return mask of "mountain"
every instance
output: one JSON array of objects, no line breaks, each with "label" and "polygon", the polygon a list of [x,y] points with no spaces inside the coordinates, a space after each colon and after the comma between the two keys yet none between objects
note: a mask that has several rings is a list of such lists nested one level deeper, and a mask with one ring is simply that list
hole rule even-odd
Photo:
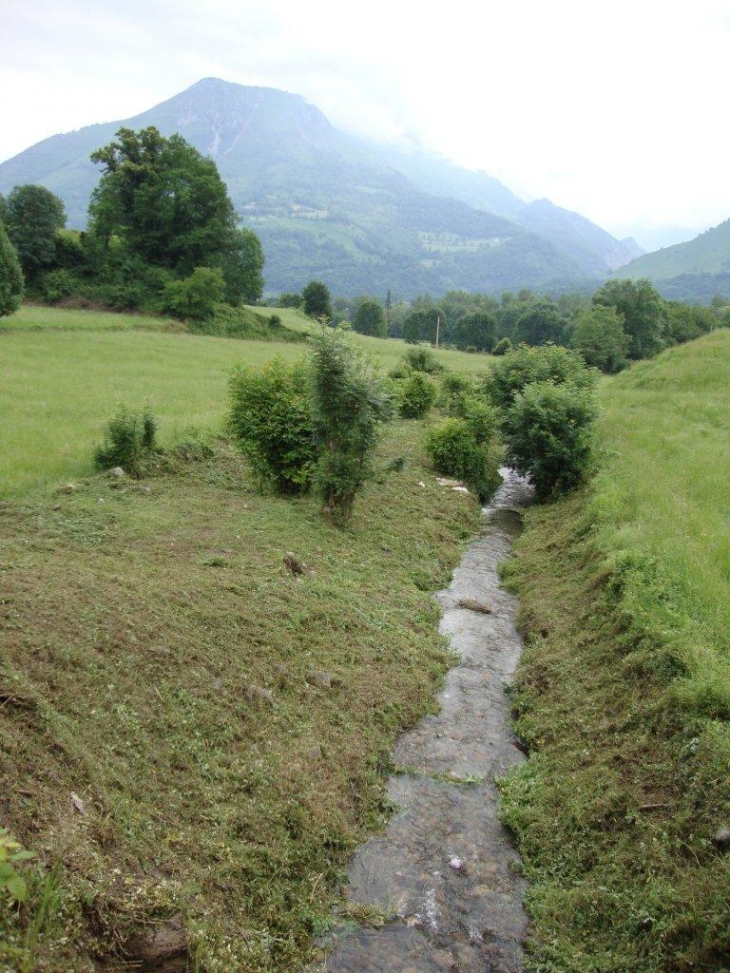
[{"label": "mountain", "polygon": [[603,276],[620,260],[621,244],[592,223],[546,202],[525,204],[487,173],[473,173],[420,152],[408,160],[396,151],[336,130],[319,110],[299,96],[270,88],[248,87],[207,78],[178,95],[133,118],[50,137],[0,165],[0,193],[27,182],[42,183],[65,200],[70,226],[84,226],[89,196],[99,177],[98,168],[89,162],[90,152],[110,142],[121,125],[136,129],[154,125],[166,136],[176,132],[215,160],[239,215],[261,237],[266,257],[265,279],[269,291],[298,290],[311,278],[322,278],[336,294],[383,293],[389,289],[399,298],[458,289],[492,292],[521,288],[565,287]]},{"label": "mountain", "polygon": [[617,271],[616,276],[636,278],[644,277],[659,281],[685,275],[716,274],[726,274],[730,272],[730,218],[717,226],[706,231],[690,241],[674,245],[639,257]]}]

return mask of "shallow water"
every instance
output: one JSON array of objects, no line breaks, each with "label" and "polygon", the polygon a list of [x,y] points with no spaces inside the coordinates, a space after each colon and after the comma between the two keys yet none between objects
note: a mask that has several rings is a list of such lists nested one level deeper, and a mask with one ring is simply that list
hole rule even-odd
[{"label": "shallow water", "polygon": [[[399,810],[390,820],[385,837],[372,839],[357,852],[348,870],[348,902],[394,917],[380,929],[346,924],[334,932],[332,950],[318,970],[330,973],[466,973],[492,971],[515,973],[523,968],[520,945],[528,926],[521,902],[524,886],[515,849],[497,817],[497,791],[493,780],[522,758],[509,724],[509,705],[503,689],[515,670],[521,647],[514,623],[516,599],[500,587],[496,566],[505,558],[521,524],[518,508],[530,500],[528,486],[508,470],[503,471],[506,480],[484,512],[484,531],[465,554],[447,589],[436,594],[442,611],[441,629],[462,661],[449,672],[440,698],[441,709],[398,740],[393,759],[402,772],[390,778],[387,794]],[[489,613],[459,605],[468,600]]]}]

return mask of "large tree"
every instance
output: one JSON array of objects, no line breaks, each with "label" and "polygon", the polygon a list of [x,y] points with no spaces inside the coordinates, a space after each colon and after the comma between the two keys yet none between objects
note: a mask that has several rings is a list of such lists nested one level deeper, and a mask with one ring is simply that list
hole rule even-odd
[{"label": "large tree", "polygon": [[593,304],[614,308],[624,318],[624,329],[629,338],[628,357],[633,360],[651,357],[664,347],[667,329],[667,316],[664,300],[648,279],[630,280],[616,280],[607,281],[593,296]]},{"label": "large tree", "polygon": [[15,250],[9,239],[2,222],[0,222],[0,317],[14,313],[19,307],[23,293],[23,277],[21,267]]},{"label": "large tree", "polygon": [[189,276],[196,267],[220,265],[224,256],[236,248],[236,216],[224,183],[213,161],[204,157],[180,136],[163,137],[155,127],[149,127],[138,132],[125,128],[119,129],[115,141],[93,153],[91,159],[103,167],[102,177],[92,196],[89,210],[91,232],[107,246],[114,237],[131,254],[150,264],[165,268],[182,277]]},{"label": "large tree", "polygon": [[332,319],[332,305],[330,292],[326,285],[322,282],[317,280],[312,280],[303,289],[302,294],[303,310],[307,316],[320,320],[323,318]]},{"label": "large tree", "polygon": [[16,251],[26,280],[32,280],[40,270],[55,263],[57,234],[65,225],[66,217],[63,202],[53,193],[43,186],[27,184],[14,187],[3,202],[3,215],[8,235]]},{"label": "large tree", "polygon": [[373,298],[361,300],[353,317],[353,327],[358,333],[370,336],[387,337],[387,324],[383,308],[379,301]]}]

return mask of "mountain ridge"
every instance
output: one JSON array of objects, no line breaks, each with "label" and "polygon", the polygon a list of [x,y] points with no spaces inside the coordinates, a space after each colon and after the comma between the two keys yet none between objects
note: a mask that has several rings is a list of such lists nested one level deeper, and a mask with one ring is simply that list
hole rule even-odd
[{"label": "mountain ridge", "polygon": [[[275,88],[243,86],[208,77],[146,111],[128,119],[85,127],[74,132],[51,136],[0,165],[0,193],[28,181],[45,185],[64,200],[71,226],[83,226],[89,196],[101,173],[88,159],[91,152],[112,140],[119,127],[143,128],[153,124],[166,137],[176,132],[216,162],[240,217],[261,236],[267,258],[266,277],[269,291],[298,289],[312,277],[324,278],[337,294],[392,291],[403,296],[457,289],[497,291],[522,287],[558,286],[604,278],[612,268],[604,253],[621,253],[621,243],[582,217],[544,203],[538,220],[534,204],[525,204],[493,177],[421,156],[422,175],[393,165],[393,152],[335,128],[318,108],[299,96]],[[443,191],[433,192],[434,179]]]}]

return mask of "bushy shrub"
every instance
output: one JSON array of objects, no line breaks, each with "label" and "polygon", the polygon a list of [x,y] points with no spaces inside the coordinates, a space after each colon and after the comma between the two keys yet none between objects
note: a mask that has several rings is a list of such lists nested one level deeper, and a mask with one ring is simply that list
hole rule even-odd
[{"label": "bushy shrub", "polygon": [[378,426],[392,417],[392,403],[382,379],[376,375],[367,359],[360,355],[344,332],[323,327],[312,340],[310,364],[314,434],[318,457],[316,476],[317,485],[323,499],[323,513],[339,520],[347,520],[351,514],[355,496],[371,472],[371,456],[378,437]]},{"label": "bushy shrub", "polygon": [[141,462],[156,450],[157,421],[150,407],[145,407],[141,413],[130,412],[126,407],[120,406],[117,412],[107,425],[103,443],[95,449],[94,462],[97,469],[104,470],[119,466],[133,476],[139,475]]},{"label": "bushy shrub", "polygon": [[464,416],[467,408],[467,403],[474,394],[474,383],[468,378],[458,373],[446,373],[441,380],[441,388],[437,404],[448,414],[454,416]]},{"label": "bushy shrub", "polygon": [[223,272],[220,268],[197,267],[189,277],[168,282],[161,293],[160,304],[163,312],[184,320],[202,321],[214,316],[216,305],[222,302],[225,291],[225,284]]},{"label": "bushy shrub", "polygon": [[520,346],[507,354],[498,362],[494,363],[491,373],[484,381],[484,389],[491,402],[504,413],[511,407],[516,397],[527,385],[538,382],[546,382],[556,385],[567,383],[583,388],[591,388],[595,383],[595,373],[587,369],[580,355],[576,352],[560,346],[548,344],[538,347]]},{"label": "bushy shrub", "polygon": [[445,367],[441,364],[433,353],[429,349],[422,347],[414,347],[407,350],[402,358],[413,371],[423,372],[429,374],[435,374],[445,371]]},{"label": "bushy shrub", "polygon": [[71,297],[79,290],[79,282],[68,270],[60,269],[42,274],[39,287],[41,295],[47,303],[53,304]]},{"label": "bushy shrub", "polygon": [[493,348],[492,353],[495,356],[503,356],[513,350],[513,346],[511,340],[507,337],[502,337]]},{"label": "bushy shrub", "polygon": [[295,494],[304,492],[310,487],[317,459],[308,373],[304,362],[288,365],[277,358],[258,369],[240,367],[232,376],[229,387],[231,404],[229,416],[229,427],[260,481],[271,483],[281,494]]},{"label": "bushy shrub", "polygon": [[521,475],[527,475],[534,485],[537,498],[543,499],[568,491],[579,484],[588,472],[591,453],[592,427],[597,411],[592,391],[574,383],[555,384],[543,381],[529,384],[520,392],[504,415],[502,430],[509,461]]},{"label": "bushy shrub", "polygon": [[496,410],[485,402],[473,397],[465,400],[462,416],[466,421],[476,441],[481,445],[487,445],[495,438],[499,423]]},{"label": "bushy shrub", "polygon": [[405,379],[402,383],[399,390],[399,407],[400,415],[406,418],[421,418],[430,410],[437,396],[437,388],[434,382],[421,372],[415,372]]},{"label": "bushy shrub", "polygon": [[487,499],[493,485],[493,477],[489,467],[487,451],[477,440],[466,419],[460,418],[451,418],[429,431],[426,441],[426,449],[432,464],[437,471],[462,481],[475,491],[481,500]]},{"label": "bushy shrub", "polygon": [[2,222],[0,222],[0,317],[14,313],[20,305],[23,296],[24,284],[22,270],[16,252],[9,239]]}]

